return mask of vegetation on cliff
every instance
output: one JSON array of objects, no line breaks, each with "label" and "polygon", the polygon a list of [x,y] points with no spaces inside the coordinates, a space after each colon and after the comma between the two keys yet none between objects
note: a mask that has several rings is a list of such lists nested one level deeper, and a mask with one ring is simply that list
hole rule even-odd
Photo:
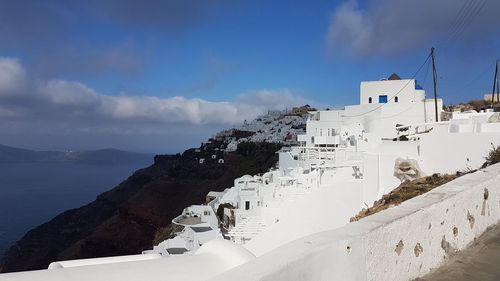
[{"label": "vegetation on cliff", "polygon": [[356,215],[350,219],[351,222],[360,220],[365,217],[400,204],[405,201],[428,192],[433,189],[457,178],[460,174],[458,173],[454,175],[442,174],[444,175],[434,174],[431,176],[421,178],[410,181],[404,181],[396,188],[389,193],[382,196],[380,200],[374,202],[373,207],[364,208]]}]

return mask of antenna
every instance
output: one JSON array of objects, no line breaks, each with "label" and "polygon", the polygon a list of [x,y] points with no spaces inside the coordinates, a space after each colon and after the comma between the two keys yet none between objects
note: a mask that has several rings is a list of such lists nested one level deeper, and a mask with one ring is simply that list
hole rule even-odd
[{"label": "antenna", "polygon": [[437,94],[437,74],[435,64],[435,55],[434,53],[435,49],[433,46],[431,49],[432,66],[433,72],[434,96],[435,110],[435,122],[439,122],[438,115]]}]

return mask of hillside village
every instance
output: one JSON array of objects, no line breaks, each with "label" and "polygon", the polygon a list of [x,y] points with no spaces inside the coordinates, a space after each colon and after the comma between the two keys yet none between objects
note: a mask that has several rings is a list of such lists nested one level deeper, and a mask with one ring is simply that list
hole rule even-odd
[{"label": "hillside village", "polygon": [[[207,141],[202,143],[199,148],[187,150],[184,154],[190,158],[194,165],[198,164],[199,168],[206,167],[213,167],[212,169],[225,164],[225,156],[237,150],[246,154],[251,154],[251,143],[266,143],[275,144],[280,147],[298,145],[297,136],[305,133],[308,114],[317,110],[307,105],[299,107],[295,107],[291,110],[271,111],[250,121],[246,121],[239,127],[221,131]],[[206,205],[192,205],[183,210],[182,214],[173,219],[171,228],[168,228],[168,233],[161,235],[165,240],[158,241],[159,237],[155,239],[159,243],[151,250],[142,251],[144,254],[151,253],[159,253],[166,256],[180,254],[195,250],[201,245],[216,237],[220,237],[219,223],[223,221],[228,224],[231,216],[223,213],[226,206],[232,206],[223,203],[219,209],[219,200],[214,200],[229,190],[229,186],[224,192],[210,191],[206,197]],[[246,149],[248,143],[249,149]],[[254,180],[250,177],[250,181]]]},{"label": "hillside village", "polygon": [[219,132],[215,137],[216,141],[223,139],[227,142],[226,151],[234,151],[239,143],[247,141],[254,142],[260,142],[281,143],[285,145],[295,145],[297,140],[297,135],[305,133],[305,127],[308,111],[316,111],[308,105],[300,107],[296,107],[291,110],[275,111],[269,111],[267,114],[259,116],[255,119],[249,122],[245,121],[239,128]]},{"label": "hillside village", "polygon": [[[329,224],[316,219],[315,212],[309,209],[310,217],[304,216],[302,209],[295,206],[297,201],[306,200],[304,204],[316,204],[328,197],[335,201],[359,186],[366,189],[359,202],[354,199],[345,215],[354,214],[362,207],[388,193],[400,184],[404,187],[407,181],[415,180],[415,184],[432,182],[425,191],[452,180],[457,176],[434,176],[425,178],[420,166],[427,171],[451,172],[459,170],[463,159],[459,158],[455,169],[444,163],[429,161],[435,153],[423,156],[429,151],[417,148],[414,153],[410,147],[419,143],[427,149],[426,136],[445,135],[454,136],[474,130],[485,135],[484,139],[478,138],[476,149],[468,151],[467,155],[489,146],[489,139],[495,140],[496,135],[489,135],[490,130],[497,130],[497,114],[483,103],[477,105],[477,111],[472,103],[444,108],[442,100],[435,100],[440,111],[434,116],[440,116],[436,121],[432,112],[434,100],[425,98],[425,92],[417,85],[415,80],[404,80],[396,76],[388,80],[361,82],[360,105],[348,106],[341,110],[316,111],[307,105],[290,111],[272,111],[238,127],[218,133],[196,151],[200,166],[209,163],[224,164],[224,153],[244,149],[245,144],[264,142],[290,146],[292,149],[281,150],[279,165],[262,174],[247,175],[234,179],[234,185],[223,190],[208,192],[205,205],[191,205],[172,221],[175,230],[169,238],[143,253],[166,256],[193,253],[210,240],[221,238],[232,241],[257,253],[265,253],[271,247],[276,247],[272,232],[280,232],[282,236],[290,235],[289,241],[310,233],[312,229]],[[389,103],[382,94],[379,98],[379,106],[373,99],[380,91],[395,92],[396,87],[413,82],[414,87],[408,87],[405,94]],[[384,120],[379,127],[373,126],[359,111],[373,113],[372,120]],[[400,123],[413,124],[395,132],[392,128]],[[386,176],[370,175],[371,171],[379,171],[384,166]],[[297,230],[295,226],[302,217],[304,228]],[[341,219],[334,223],[337,227],[348,221]],[[482,159],[475,159],[473,165],[480,165]],[[363,209],[363,216],[373,212]],[[468,155],[466,164],[468,168],[471,160]],[[404,138],[398,135],[406,131]],[[278,230],[289,227],[290,231]],[[326,211],[318,207],[317,212]],[[342,185],[337,184],[342,177]],[[414,192],[410,198],[419,194]],[[350,221],[359,219],[359,215]]]},{"label": "hillside village", "polygon": [[207,141],[202,143],[200,147],[194,150],[196,156],[195,157],[199,164],[213,163],[224,164],[224,152],[232,152],[237,150],[239,144],[247,142],[265,142],[279,144],[283,146],[292,146],[297,144],[297,135],[305,133],[308,111],[313,111],[317,110],[307,105],[300,107],[295,107],[291,110],[270,111],[266,114],[259,116],[251,121],[245,121],[241,126],[227,130],[221,131]]}]

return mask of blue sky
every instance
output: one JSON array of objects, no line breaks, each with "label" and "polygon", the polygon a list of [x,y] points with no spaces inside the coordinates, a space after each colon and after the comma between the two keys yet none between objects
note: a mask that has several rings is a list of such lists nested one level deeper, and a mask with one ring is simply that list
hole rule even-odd
[{"label": "blue sky", "polygon": [[[491,90],[495,59],[500,56],[499,10],[500,2],[488,0],[401,1],[397,0],[363,1],[134,1],[130,0],[80,1],[0,1],[0,115],[4,121],[0,129],[0,143],[39,149],[87,149],[111,147],[140,151],[170,153],[194,146],[220,129],[230,127],[269,109],[279,109],[307,103],[323,107],[358,103],[359,81],[380,79],[394,72],[405,78],[410,78],[426,58],[432,45],[437,48],[437,66],[439,74],[439,94],[447,104],[481,98],[483,94]],[[416,77],[430,95],[432,82],[429,64],[425,65]]]}]

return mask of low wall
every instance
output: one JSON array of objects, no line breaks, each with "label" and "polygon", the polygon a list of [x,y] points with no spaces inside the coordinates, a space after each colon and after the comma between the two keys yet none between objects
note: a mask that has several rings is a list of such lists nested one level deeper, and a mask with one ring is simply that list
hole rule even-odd
[{"label": "low wall", "polygon": [[214,239],[200,247],[195,255],[182,255],[165,258],[158,258],[154,255],[144,255],[124,256],[57,262],[51,264],[50,269],[0,274],[0,281],[38,281],[42,280],[59,281],[92,281],[96,280],[111,281],[165,280],[206,280],[228,270],[255,258],[252,254],[240,246],[224,239]]},{"label": "low wall", "polygon": [[500,219],[500,163],[471,174],[466,175],[433,190],[423,195],[407,201],[399,205],[338,229],[315,234],[292,242],[253,260],[217,276],[211,280],[223,281],[246,280],[354,280],[358,281],[393,280],[403,281],[410,280],[424,275],[438,267],[451,256],[463,249],[490,226],[498,223]]}]

